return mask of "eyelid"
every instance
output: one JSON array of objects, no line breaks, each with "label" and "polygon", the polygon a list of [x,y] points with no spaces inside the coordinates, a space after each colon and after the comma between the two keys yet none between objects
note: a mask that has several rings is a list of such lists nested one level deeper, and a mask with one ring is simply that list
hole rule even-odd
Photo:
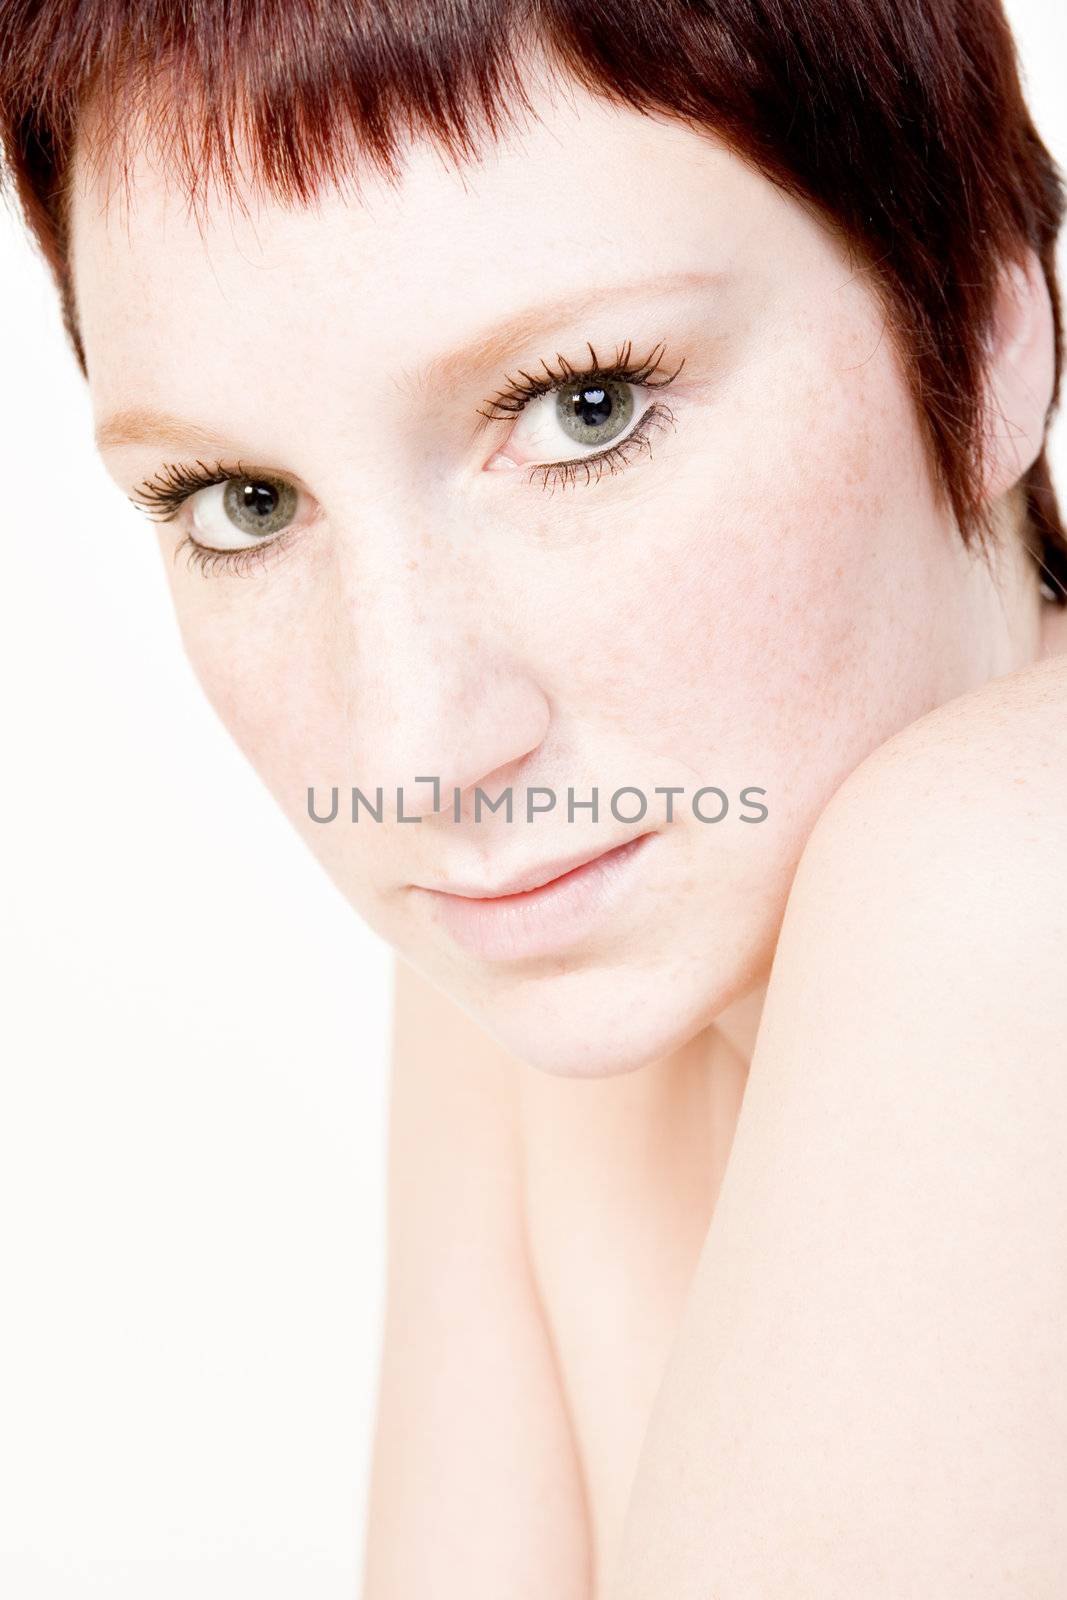
[{"label": "eyelid", "polygon": [[188,565],[197,567],[203,577],[222,571],[247,576],[284,555],[318,518],[318,503],[297,477],[271,469],[220,460],[211,465],[199,460],[191,466],[185,463],[166,464],[158,474],[138,485],[129,498],[154,523],[174,525],[200,493],[236,478],[257,481],[282,482],[295,491],[298,505],[309,500],[313,511],[310,517],[298,518],[275,534],[264,536],[262,543],[225,547],[213,546],[201,540],[187,525],[172,554],[175,562],[184,550]]},{"label": "eyelid", "polygon": [[[540,374],[522,370],[478,412],[484,423],[512,420],[508,441],[513,437],[520,419],[532,403],[575,382],[616,381],[655,392],[671,385],[687,363],[684,356],[671,371],[666,365],[666,342],[660,339],[642,361],[634,361],[632,340],[616,348],[611,363],[601,362],[592,343],[587,341],[588,363],[581,369],[557,353],[555,369],[542,359]],[[645,450],[652,458],[651,435],[676,424],[672,409],[653,399],[627,434],[602,449],[552,462],[514,463],[521,467],[526,483],[539,480],[543,489],[600,479],[606,472],[613,476],[637,454]],[[507,440],[494,453],[494,458],[507,448]]]},{"label": "eyelid", "polygon": [[560,353],[555,356],[555,369],[543,357],[540,363],[541,374],[520,369],[515,377],[507,376],[503,388],[479,409],[479,415],[490,421],[506,420],[521,413],[530,402],[573,381],[610,379],[652,389],[665,388],[677,378],[685,364],[684,355],[675,369],[665,376],[666,342],[659,339],[643,360],[634,361],[632,340],[617,347],[611,361],[602,362],[591,342],[586,341],[590,361],[583,366],[576,366]]},{"label": "eyelid", "polygon": [[200,544],[187,533],[182,536],[175,548],[173,558],[175,564],[182,551],[186,553],[187,565],[197,568],[201,576],[208,577],[221,572],[244,577],[251,576],[290,551],[294,543],[307,529],[299,527],[290,527],[264,541],[262,545],[220,549]]},{"label": "eyelid", "polygon": [[606,473],[613,476],[627,465],[634,455],[645,451],[652,458],[651,439],[654,433],[675,426],[675,418],[672,409],[657,400],[646,408],[633,428],[617,442],[589,455],[570,458],[557,463],[531,463],[526,469],[530,483],[540,478],[542,488],[553,488],[599,480]]},{"label": "eyelid", "polygon": [[173,521],[187,501],[196,493],[230,478],[243,475],[245,470],[240,461],[229,465],[220,460],[211,466],[199,459],[191,465],[182,462],[164,463],[157,473],[137,484],[128,497],[136,507],[158,523]]},{"label": "eyelid", "polygon": [[249,465],[240,460],[228,461],[219,459],[210,464],[199,459],[192,463],[184,462],[165,463],[157,473],[137,484],[127,498],[152,521],[163,523],[173,522],[191,498],[203,490],[235,478],[283,482],[294,489],[301,499],[315,500],[302,481],[291,473],[256,464]]}]

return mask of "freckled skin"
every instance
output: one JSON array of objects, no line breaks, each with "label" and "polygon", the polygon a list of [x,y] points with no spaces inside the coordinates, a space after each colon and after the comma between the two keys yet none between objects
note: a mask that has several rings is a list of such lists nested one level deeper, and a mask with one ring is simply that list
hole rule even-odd
[{"label": "freckled skin", "polygon": [[[991,574],[968,554],[934,490],[910,399],[878,301],[826,230],[716,142],[674,125],[613,108],[574,88],[565,103],[543,94],[538,121],[458,174],[420,146],[395,193],[368,179],[361,198],[326,195],[317,210],[288,209],[261,197],[245,219],[218,198],[199,227],[146,153],[138,157],[132,206],[103,209],[84,169],[73,206],[75,276],[96,414],[149,403],[219,426],[251,458],[300,481],[321,508],[320,520],[273,565],[249,577],[205,577],[170,558],[178,532],[159,532],[185,647],[206,693],[283,808],[357,911],[519,1057],[554,1074],[616,1074],[668,1053],[764,981],[794,868],[813,824],[837,786],[870,751],[919,715],[1036,653],[1037,588],[1015,612],[1002,606]],[[460,955],[411,903],[404,886],[515,869],[628,837],[606,806],[617,786],[763,787],[770,816],[761,826],[699,824],[685,801],[629,898],[592,937],[555,959],[488,967]],[[660,399],[674,418],[619,475],[545,492],[523,472],[484,472],[507,427],[477,428],[477,409],[520,367],[584,354],[586,345],[667,346],[667,366],[686,365]],[[544,785],[602,794],[600,824],[553,813],[531,825],[425,817],[420,825],[317,826],[306,817],[307,785],[351,787],[412,786],[423,772],[463,788]],[[487,373],[462,369],[424,388],[413,375],[434,355],[476,343],[488,325],[533,303],[604,282],[604,300],[574,328],[552,323]],[[108,467],[126,490],[160,466],[159,448],[117,450]],[[694,275],[674,296],[615,295],[609,286],[651,273]]]}]

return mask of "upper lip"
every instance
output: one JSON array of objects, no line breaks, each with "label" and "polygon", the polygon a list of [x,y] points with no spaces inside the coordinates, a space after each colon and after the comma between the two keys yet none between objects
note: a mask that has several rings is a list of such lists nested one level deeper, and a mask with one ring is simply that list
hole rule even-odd
[{"label": "upper lip", "polygon": [[500,898],[545,886],[579,867],[589,864],[643,835],[632,835],[629,839],[621,840],[594,852],[587,852],[553,862],[535,865],[507,880],[490,887],[453,881],[445,885],[420,885],[434,892],[472,899],[485,899]]}]

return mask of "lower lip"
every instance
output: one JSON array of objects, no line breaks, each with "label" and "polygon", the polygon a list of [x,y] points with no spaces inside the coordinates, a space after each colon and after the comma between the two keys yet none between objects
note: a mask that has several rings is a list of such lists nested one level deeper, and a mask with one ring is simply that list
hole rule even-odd
[{"label": "lower lip", "polygon": [[416,891],[430,900],[431,913],[461,948],[483,960],[502,961],[550,955],[584,937],[625,892],[637,862],[653,834],[649,832],[536,889],[489,899],[473,899],[425,889]]}]

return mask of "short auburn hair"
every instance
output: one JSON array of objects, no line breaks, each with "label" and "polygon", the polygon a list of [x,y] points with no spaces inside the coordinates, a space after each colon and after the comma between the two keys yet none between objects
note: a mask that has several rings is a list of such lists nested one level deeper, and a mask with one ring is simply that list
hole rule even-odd
[{"label": "short auburn hair", "polygon": [[[243,175],[296,204],[345,174],[352,134],[361,153],[386,172],[399,174],[404,140],[427,136],[456,161],[476,155],[480,135],[496,136],[528,107],[525,68],[533,57],[621,104],[675,118],[717,137],[830,226],[865,269],[880,297],[913,394],[935,475],[967,544],[991,532],[980,483],[986,431],[982,391],[998,274],[1032,248],[1041,263],[1054,307],[1057,399],[1064,347],[1054,248],[1066,205],[1062,179],[1029,114],[1002,0],[596,0],[131,0],[0,0],[0,138],[11,183],[59,285],[68,332],[84,372],[67,251],[67,214],[72,160],[82,115],[91,101],[113,143],[134,115],[145,123],[192,190],[209,175],[234,190]],[[1067,539],[1044,451],[1023,480],[1030,546],[1051,596],[1067,604]],[[252,154],[250,175],[236,161],[236,139]]]}]

